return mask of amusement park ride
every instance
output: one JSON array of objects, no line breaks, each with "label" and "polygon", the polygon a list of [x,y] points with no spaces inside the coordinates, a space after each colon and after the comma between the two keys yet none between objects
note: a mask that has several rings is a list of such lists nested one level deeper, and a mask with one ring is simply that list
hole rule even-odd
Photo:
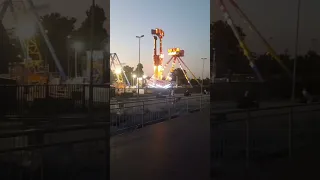
[{"label": "amusement park ride", "polygon": [[130,83],[126,75],[122,65],[116,53],[110,53],[110,67],[111,71],[113,71],[116,76],[115,88],[123,89],[127,86],[126,85],[130,86]]},{"label": "amusement park ride", "polygon": [[[153,35],[154,41],[153,55],[154,67],[154,73],[153,78],[157,80],[162,80],[162,74],[164,69],[163,69],[162,65],[164,57],[163,50],[163,43],[164,31],[161,29],[157,28],[151,30],[151,34]],[[157,41],[158,37],[160,42],[159,47],[159,56],[157,53]]]},{"label": "amusement park ride", "polygon": [[[175,64],[178,63],[182,71],[190,86],[192,87],[189,79],[187,75],[187,71],[183,68],[183,64],[197,82],[200,86],[200,84],[198,80],[186,64],[181,58],[184,57],[184,51],[179,48],[172,48],[168,50],[168,55],[171,56],[170,60],[163,66],[164,55],[163,52],[163,43],[164,31],[161,29],[158,28],[150,30],[154,40],[153,55],[153,63],[154,73],[150,79],[146,79],[146,83],[147,87],[152,88],[168,88],[172,87],[172,81],[171,83],[173,73],[175,68]],[[115,86],[119,88],[123,88],[131,85],[124,71],[121,63],[116,53],[110,53],[110,65],[111,71],[113,71],[117,78],[115,84]],[[167,76],[163,78],[163,73],[165,69],[170,63],[172,61],[172,65]],[[159,55],[157,49],[157,42],[158,38],[160,42],[159,45]]]},{"label": "amusement park ride", "polygon": [[[31,0],[14,1],[15,3],[11,0],[5,0],[2,4],[0,15],[0,19],[2,23],[2,21],[8,9],[9,9],[15,21],[13,31],[16,39],[20,42],[20,46],[23,53],[23,57],[24,61],[20,63],[11,63],[9,66],[9,71],[11,78],[18,79],[20,83],[27,84],[41,84],[48,83],[49,77],[49,70],[48,65],[44,64],[39,48],[38,43],[38,37],[42,36],[54,60],[56,66],[59,71],[61,78],[65,80],[66,76],[57,57],[44,29],[37,11],[40,8],[35,6]],[[30,27],[29,23],[33,24],[34,22],[36,27]],[[40,30],[40,34],[35,31]],[[24,24],[29,25],[24,27]]]},{"label": "amusement park ride", "polygon": [[192,87],[191,83],[190,82],[189,78],[186,73],[186,71],[183,67],[182,64],[184,65],[191,74],[198,84],[201,85],[200,83],[192,72],[189,68],[181,58],[182,57],[184,57],[184,50],[180,50],[180,48],[172,48],[168,50],[168,55],[171,55],[171,57],[168,62],[164,65],[164,70],[172,60],[172,65],[170,70],[166,78],[167,81],[171,81],[172,79],[173,73],[175,69],[175,65],[177,61],[179,65],[179,66],[183,73],[190,86]]},{"label": "amusement park ride", "polygon": [[[240,38],[240,35],[236,28],[234,24],[234,22],[230,14],[225,5],[224,0],[216,0],[221,10],[226,21],[231,28],[234,34],[238,41],[240,46],[243,50],[244,54],[247,58],[250,66],[256,74],[259,80],[263,82],[264,80],[261,75],[256,65],[255,64],[254,59],[248,47],[244,41]],[[275,51],[254,25],[253,24],[248,17],[241,9],[238,5],[234,0],[229,0],[230,4],[234,7],[236,11],[239,15],[244,21],[244,22],[249,24],[249,28],[256,33],[267,48],[268,51],[271,55],[273,59],[275,59],[284,70],[291,79],[292,74],[289,70],[282,62],[280,58],[276,53]]]},{"label": "amusement park ride", "polygon": [[[183,64],[191,74],[198,84],[200,84],[197,79],[192,72],[181,58],[184,57],[184,51],[179,48],[172,48],[168,50],[168,55],[172,57],[170,59],[163,67],[163,61],[164,57],[163,50],[163,43],[164,31],[161,29],[157,28],[151,30],[151,34],[153,35],[154,41],[153,56],[154,68],[154,72],[153,76],[149,79],[147,81],[147,85],[148,87],[157,88],[168,88],[172,86],[171,83],[173,73],[175,69],[175,65],[177,61],[178,62],[180,67],[183,72],[185,77],[190,85],[192,88],[192,86],[188,77],[182,65]],[[163,73],[165,69],[169,64],[172,60],[172,65],[170,70],[166,78],[163,77]],[[157,52],[157,41],[158,37],[160,41],[159,48],[159,55]]]},{"label": "amusement park ride", "polygon": [[[47,35],[37,11],[47,6],[35,6],[32,0],[21,0],[17,1],[9,0],[4,0],[0,7],[1,7],[0,16],[1,23],[7,11],[10,10],[14,20],[12,31],[13,29],[14,38],[19,42],[23,56],[23,62],[15,63],[11,63],[9,67],[9,73],[12,78],[17,80],[22,84],[45,84],[50,82],[50,76],[48,64],[45,64],[41,55],[39,45],[39,38],[43,38],[57,69],[59,73],[59,83],[65,83],[70,82],[65,73]],[[182,65],[184,65],[193,77],[195,79],[196,79],[194,75],[181,58],[184,56],[184,51],[179,48],[174,48],[167,50],[171,58],[163,67],[164,54],[163,49],[163,43],[164,31],[161,29],[158,28],[150,30],[154,40],[153,57],[154,73],[152,77],[146,80],[148,87],[168,88],[172,86],[171,78],[175,65],[177,61],[183,71],[185,77],[191,86],[188,76]],[[124,71],[121,63],[116,53],[110,53],[110,70],[114,71],[117,77],[115,85],[119,88],[123,88],[131,85]],[[165,69],[172,60],[173,63],[171,69],[167,77],[163,77],[163,73]],[[159,55],[157,51],[157,42],[158,38],[160,42],[159,47]],[[34,24],[35,27],[30,28],[30,24]],[[51,79],[51,83],[56,82]]]}]

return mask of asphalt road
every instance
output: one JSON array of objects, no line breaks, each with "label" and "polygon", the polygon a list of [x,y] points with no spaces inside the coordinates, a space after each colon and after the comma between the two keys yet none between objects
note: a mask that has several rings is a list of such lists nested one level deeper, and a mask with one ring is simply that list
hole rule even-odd
[{"label": "asphalt road", "polygon": [[193,180],[197,179],[206,180],[210,180],[210,145],[209,136],[210,138],[209,114],[208,110],[204,112],[191,114],[187,117],[183,117],[146,127],[131,133],[129,133],[119,136],[111,137],[111,164],[111,180],[145,179],[160,180],[175,180],[179,179],[188,180]]}]

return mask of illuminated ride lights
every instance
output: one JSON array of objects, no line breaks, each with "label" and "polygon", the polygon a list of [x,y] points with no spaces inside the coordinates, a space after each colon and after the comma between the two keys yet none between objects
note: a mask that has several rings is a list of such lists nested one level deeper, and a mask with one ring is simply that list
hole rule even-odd
[{"label": "illuminated ride lights", "polygon": [[116,53],[110,53],[110,68],[115,74],[117,78],[116,81],[116,86],[119,88],[123,88],[127,86],[130,86],[130,83],[126,75],[122,65]]},{"label": "illuminated ride lights", "polygon": [[172,87],[172,84],[168,81],[163,80],[159,80],[152,78],[148,79],[150,80],[146,80],[147,86],[149,88],[162,88],[167,89]]},{"label": "illuminated ride lights", "polygon": [[[179,48],[170,48],[172,49],[168,49],[168,55],[172,56],[171,57],[169,61],[163,66],[163,70],[164,69],[168,66],[171,61],[172,63],[172,65],[169,72],[164,81],[163,79],[161,80],[157,79],[156,76],[152,76],[150,80],[147,81],[147,85],[148,87],[157,88],[165,88],[165,89],[173,87],[173,83],[171,82],[173,73],[175,69],[175,65],[177,61],[179,65],[179,66],[188,82],[191,87],[192,87],[188,76],[187,75],[187,71],[184,69],[186,68],[190,73],[199,85],[200,85],[200,83],[192,72],[186,64],[181,58],[182,57],[184,57],[184,50],[182,50]],[[183,64],[184,66],[185,68],[183,68]]]},{"label": "illuminated ride lights", "polygon": [[[164,69],[162,66],[164,57],[163,50],[163,43],[164,31],[161,29],[157,28],[151,30],[151,34],[153,35],[154,41],[153,53],[154,69],[154,74],[153,76],[155,79],[162,80],[162,74]],[[158,38],[160,42],[159,47],[159,55],[157,52],[157,42]]]}]

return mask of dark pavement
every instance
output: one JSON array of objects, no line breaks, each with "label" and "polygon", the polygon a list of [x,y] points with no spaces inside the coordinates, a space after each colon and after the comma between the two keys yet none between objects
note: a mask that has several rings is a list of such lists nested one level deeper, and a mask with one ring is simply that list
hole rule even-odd
[{"label": "dark pavement", "polygon": [[202,112],[197,112],[185,117],[175,119],[139,129],[134,132],[116,136],[111,138],[111,151],[110,155],[111,161],[111,180],[126,180],[130,179],[149,180],[193,180],[197,179],[202,180],[210,180],[210,132],[209,109]]},{"label": "dark pavement", "polygon": [[[290,116],[290,108],[268,110],[252,112],[250,115],[250,121],[248,121],[249,132],[249,165],[247,169],[245,156],[246,150],[246,122],[240,119],[248,117],[247,112],[241,113],[237,113],[227,116],[227,120],[235,122],[218,124],[211,127],[212,159],[212,165],[213,175],[215,180],[244,179],[260,179],[264,180],[273,179],[318,179],[319,175],[317,168],[320,158],[319,149],[320,151],[320,120],[320,105],[312,105],[314,106],[296,107],[292,109],[292,113],[291,125],[289,124]],[[288,158],[289,137],[291,137],[291,142],[292,157]],[[292,127],[291,134],[287,128]],[[233,121],[239,119],[241,121]],[[318,178],[310,178],[313,176]]]}]

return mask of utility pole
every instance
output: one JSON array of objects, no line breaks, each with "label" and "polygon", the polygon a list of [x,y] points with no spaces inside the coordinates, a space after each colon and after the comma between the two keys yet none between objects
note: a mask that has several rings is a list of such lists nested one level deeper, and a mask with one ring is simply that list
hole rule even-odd
[{"label": "utility pole", "polygon": [[[138,96],[139,99],[139,81],[142,75],[141,76],[140,72],[138,72],[137,77],[137,85],[138,91],[137,89],[138,92],[137,94]],[[143,39],[144,35],[140,35],[142,36],[137,36],[135,37],[139,39],[139,60],[138,67],[140,64],[140,42],[142,41],[140,41],[142,37]]]},{"label": "utility pole", "polygon": [[292,85],[292,91],[291,98],[293,102],[295,99],[296,80],[296,69],[298,57],[298,53],[299,39],[299,35],[300,19],[300,10],[301,0],[298,0],[297,12],[297,16],[296,31],[295,49],[295,56],[293,68],[293,72]]},{"label": "utility pole", "polygon": [[201,79],[202,77],[201,90],[201,96],[203,93],[203,76],[204,70],[204,66],[205,60],[208,58],[201,58],[201,59],[203,62],[202,75]]}]

